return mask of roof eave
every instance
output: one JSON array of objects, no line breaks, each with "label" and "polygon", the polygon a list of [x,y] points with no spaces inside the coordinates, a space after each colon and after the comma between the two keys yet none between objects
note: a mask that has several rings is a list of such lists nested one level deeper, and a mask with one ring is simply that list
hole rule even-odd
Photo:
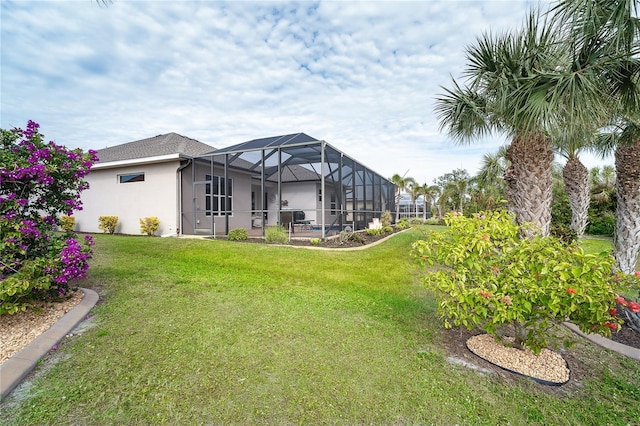
[{"label": "roof eave", "polygon": [[193,157],[182,154],[175,153],[160,156],[146,157],[132,159],[120,160],[105,162],[104,163],[99,161],[93,165],[92,170],[105,169],[138,165],[169,162],[184,159],[191,159]]}]

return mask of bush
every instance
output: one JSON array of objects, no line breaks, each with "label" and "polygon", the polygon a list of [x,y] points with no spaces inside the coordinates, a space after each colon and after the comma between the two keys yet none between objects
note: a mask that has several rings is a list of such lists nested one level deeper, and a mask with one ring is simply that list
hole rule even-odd
[{"label": "bush", "polygon": [[231,241],[246,241],[248,238],[248,232],[246,229],[242,228],[234,228],[236,229],[231,229],[228,234],[228,240]]},{"label": "bush", "polygon": [[443,218],[439,218],[434,217],[427,219],[425,222],[425,224],[430,225],[445,225],[445,222]]},{"label": "bush", "polygon": [[370,228],[365,230],[366,234],[370,236],[377,236],[382,235],[383,231],[383,228]]},{"label": "bush", "polygon": [[92,253],[93,239],[88,235],[80,242],[70,235],[53,232],[58,227],[62,227],[61,215],[71,216],[73,211],[81,208],[80,193],[89,186],[84,179],[97,158],[94,151],[70,150],[51,141],[46,143],[37,123],[29,120],[26,130],[15,128],[11,130],[0,129],[0,314],[11,314],[25,309],[34,300],[50,300],[65,296],[69,289],[70,282],[85,276]]},{"label": "bush", "polygon": [[394,232],[394,228],[390,226],[384,226],[382,230],[384,234],[385,233],[392,233]]},{"label": "bush", "polygon": [[310,244],[314,246],[319,246],[321,241],[320,238],[311,238],[310,240]]},{"label": "bush", "polygon": [[[147,217],[139,219],[140,225],[140,229],[141,233],[151,236],[155,235],[155,234],[159,228],[160,223],[158,217]],[[117,225],[117,217],[115,222]],[[115,224],[113,229],[115,230]],[[109,232],[112,233],[114,232]]]},{"label": "bush", "polygon": [[286,230],[282,226],[278,225],[276,226],[269,226],[265,228],[265,241],[268,243],[273,243],[284,244],[288,242],[288,235]]},{"label": "bush", "polygon": [[570,244],[577,241],[577,235],[576,231],[571,228],[570,226],[562,224],[552,224],[550,228],[550,234],[566,243]]},{"label": "bush", "polygon": [[421,225],[426,223],[426,220],[425,220],[421,218],[414,217],[409,220],[409,223],[413,225]]},{"label": "bush", "polygon": [[103,231],[103,233],[113,234],[117,228],[118,220],[119,220],[118,216],[101,216],[98,218],[99,224],[99,229]]},{"label": "bush", "polygon": [[392,220],[391,212],[385,211],[381,216],[380,220],[382,224],[383,227],[387,227],[391,226]]},{"label": "bush", "polygon": [[[628,326],[636,332],[640,334],[640,296],[634,301],[619,295],[616,299],[616,307],[612,314],[617,316],[623,320]],[[637,281],[640,281],[640,270],[635,273]],[[639,283],[636,287],[640,286]]]},{"label": "bush", "polygon": [[64,215],[60,217],[60,225],[59,225],[62,230],[68,233],[72,233],[74,229],[75,225],[75,217],[71,216]]},{"label": "bush", "polygon": [[403,230],[408,228],[411,226],[409,222],[406,218],[401,218],[396,224],[396,228],[399,230]]},{"label": "bush", "polygon": [[620,320],[610,313],[616,294],[632,282],[632,277],[613,273],[615,261],[609,254],[589,255],[576,246],[568,245],[553,237],[534,237],[520,240],[520,227],[515,224],[512,216],[505,211],[487,212],[470,219],[454,213],[447,216],[446,222],[450,228],[442,234],[432,231],[428,241],[421,240],[414,243],[411,254],[420,266],[438,266],[428,270],[424,280],[426,286],[437,293],[439,301],[439,312],[446,327],[464,326],[470,329],[479,328],[503,340],[509,335],[515,339],[513,346],[520,348],[527,346],[537,353],[549,344],[557,342],[552,326],[567,320],[574,322],[583,332],[610,335],[611,329],[617,329]]},{"label": "bush", "polygon": [[611,214],[607,213],[601,216],[590,216],[590,222],[587,226],[585,233],[592,235],[598,235],[613,236],[615,228],[615,217]]}]

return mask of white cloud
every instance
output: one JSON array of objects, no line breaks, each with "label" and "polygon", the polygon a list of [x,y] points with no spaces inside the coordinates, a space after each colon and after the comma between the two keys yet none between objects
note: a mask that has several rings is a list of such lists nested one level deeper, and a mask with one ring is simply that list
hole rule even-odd
[{"label": "white cloud", "polygon": [[485,31],[502,31],[520,26],[532,1],[294,2],[144,1],[116,0],[107,8],[88,1],[2,2],[1,128],[25,125],[28,118],[40,122],[46,136],[71,147],[100,148],[173,131],[222,148],[251,139],[301,131],[328,142],[385,176],[408,171],[417,180],[430,183],[434,178],[456,168],[464,168],[476,173],[483,153],[495,151],[504,141],[498,137],[468,146],[455,146],[439,130],[433,110],[434,96],[464,67],[464,49]]}]

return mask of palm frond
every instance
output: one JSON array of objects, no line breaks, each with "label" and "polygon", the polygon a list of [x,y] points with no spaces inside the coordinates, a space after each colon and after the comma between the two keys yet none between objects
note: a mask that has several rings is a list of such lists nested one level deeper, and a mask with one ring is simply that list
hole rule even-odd
[{"label": "palm frond", "polygon": [[487,101],[479,93],[467,88],[461,88],[454,79],[452,89],[444,88],[445,93],[436,98],[435,112],[440,122],[440,131],[446,131],[456,142],[463,143],[486,135],[491,132],[491,124],[488,116]]}]

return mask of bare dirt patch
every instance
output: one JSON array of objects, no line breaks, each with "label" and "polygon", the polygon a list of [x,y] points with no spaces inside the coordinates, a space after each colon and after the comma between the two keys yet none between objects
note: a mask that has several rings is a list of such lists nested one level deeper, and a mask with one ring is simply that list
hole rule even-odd
[{"label": "bare dirt patch", "polygon": [[26,346],[39,335],[48,329],[81,301],[85,294],[81,290],[77,290],[70,293],[67,299],[57,302],[38,302],[31,308],[23,312],[20,312],[13,315],[0,315],[0,352],[0,363],[5,361]]}]

